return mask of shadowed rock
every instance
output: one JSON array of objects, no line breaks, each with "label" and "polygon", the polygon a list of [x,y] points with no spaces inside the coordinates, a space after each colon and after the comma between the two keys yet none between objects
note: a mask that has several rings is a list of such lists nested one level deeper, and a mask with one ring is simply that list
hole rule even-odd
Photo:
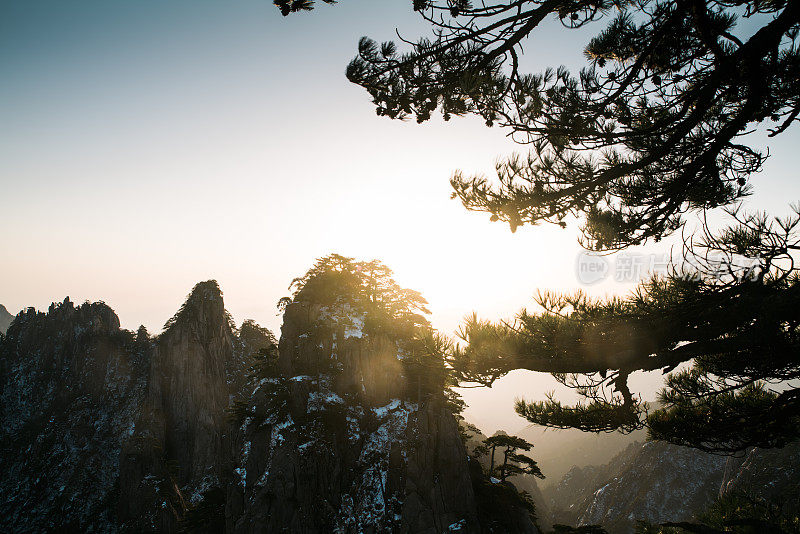
[{"label": "shadowed rock", "polygon": [[[0,343],[2,403],[1,507],[0,527],[5,531],[111,532],[195,532],[400,533],[481,532],[481,522],[466,453],[455,419],[440,393],[420,398],[418,386],[409,393],[403,349],[389,330],[367,331],[363,316],[350,306],[290,305],[286,311],[279,348],[270,332],[249,321],[236,330],[227,314],[217,282],[198,283],[161,335],[152,339],[142,326],[137,333],[121,330],[117,315],[102,302],[75,307],[69,300],[51,306],[47,314],[30,309],[18,315]],[[275,361],[275,374],[269,377],[248,374],[268,361]],[[527,514],[519,510],[520,532],[536,532]],[[245,420],[233,423],[235,408],[244,409]]]},{"label": "shadowed rock", "polygon": [[223,485],[226,478],[227,424],[225,413],[229,400],[226,370],[233,360],[233,333],[218,285],[214,280],[197,284],[178,313],[168,322],[165,330],[157,340],[151,367],[146,398],[133,435],[125,445],[120,461],[120,518],[127,529],[173,531],[186,509],[188,501],[197,500],[201,492],[208,488]]},{"label": "shadowed rock", "polygon": [[46,314],[31,308],[19,314],[7,331],[7,336],[0,345],[0,445],[0,532],[108,532],[116,530],[115,504],[118,494],[118,460],[122,442],[132,430],[145,390],[152,344],[145,332],[138,336],[120,329],[117,315],[103,303],[87,303],[77,307],[67,299],[51,306]]},{"label": "shadowed rock", "polygon": [[[237,443],[239,450],[236,471],[242,478],[229,486],[227,512],[229,532],[368,532],[436,533],[454,531],[479,532],[478,521],[465,450],[453,415],[436,399],[419,404],[403,398],[406,387],[397,345],[387,335],[370,335],[351,326],[360,323],[358,316],[339,324],[336,320],[344,311],[299,303],[287,306],[280,343],[279,377],[263,381],[248,402],[254,406],[266,401],[261,395],[274,395],[276,384],[286,382],[285,410],[268,414],[264,422],[249,418],[243,424]],[[319,338],[314,332],[327,332]]]}]

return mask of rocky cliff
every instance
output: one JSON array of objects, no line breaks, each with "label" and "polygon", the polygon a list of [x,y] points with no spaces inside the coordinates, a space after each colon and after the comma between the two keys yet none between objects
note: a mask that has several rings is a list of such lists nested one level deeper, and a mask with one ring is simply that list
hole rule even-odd
[{"label": "rocky cliff", "polygon": [[439,400],[412,402],[406,394],[407,386],[403,373],[401,349],[389,336],[364,332],[364,317],[348,305],[323,307],[296,302],[286,309],[280,344],[280,355],[274,376],[263,376],[246,402],[237,445],[236,472],[240,479],[228,488],[226,516],[229,532],[446,532],[450,531],[479,532],[479,525],[466,454],[454,417]]},{"label": "rocky cliff", "polygon": [[766,450],[754,449],[739,457],[724,457],[661,442],[633,443],[606,465],[575,467],[566,474],[556,486],[548,488],[544,492],[552,514],[542,521],[550,524],[601,525],[611,534],[633,532],[638,520],[654,523],[693,521],[721,496],[735,494],[791,505],[793,510],[800,510],[800,472],[797,467],[800,459],[800,444],[794,444],[781,449]]},{"label": "rocky cliff", "polygon": [[574,469],[566,475],[552,497],[553,510],[558,510],[557,502],[564,508],[553,514],[564,514],[555,518],[556,522],[585,525],[600,524],[610,532],[625,532],[633,529],[636,519],[656,523],[691,520],[694,514],[705,509],[718,494],[726,461],[724,457],[704,454],[694,450],[658,442],[634,443],[603,468]]},{"label": "rocky cliff", "polygon": [[0,343],[2,362],[0,378],[2,450],[0,460],[4,475],[0,483],[2,501],[0,530],[12,532],[57,532],[176,531],[182,518],[208,487],[225,486],[230,478],[230,428],[227,413],[233,394],[241,388],[249,362],[258,350],[276,346],[272,334],[248,321],[238,331],[233,328],[215,281],[198,284],[159,337],[151,338],[143,327],[136,334],[121,329],[116,314],[103,303],[74,305],[67,299],[44,313],[29,309],[17,316]]},{"label": "rocky cliff", "polygon": [[[19,314],[0,341],[1,443],[0,530],[11,532],[226,532],[371,533],[508,532],[495,528],[497,510],[478,501],[475,494],[498,498],[481,473],[470,466],[453,412],[441,390],[429,383],[430,368],[421,373],[407,338],[395,334],[387,313],[378,324],[350,302],[326,306],[302,301],[287,307],[279,344],[270,332],[249,321],[236,330],[226,311],[218,285],[214,281],[199,283],[161,334],[151,338],[143,327],[137,333],[121,330],[117,316],[103,302],[74,306],[68,299],[43,313],[31,309]],[[519,532],[537,532],[526,509],[512,500],[499,501]],[[410,370],[419,369],[412,383]]]},{"label": "rocky cliff", "polygon": [[156,341],[150,367],[146,394],[132,435],[125,442],[120,459],[120,484],[119,517],[125,530],[141,531],[145,530],[172,531],[190,503],[197,500],[206,488],[225,486],[228,471],[226,453],[229,436],[226,412],[231,394],[228,384],[227,368],[234,367],[233,328],[224,307],[222,295],[215,281],[197,284],[181,309],[167,324],[165,330]]},{"label": "rocky cliff", "polygon": [[784,503],[796,512],[800,511],[800,443],[793,443],[781,449],[752,449],[739,458],[732,457],[727,460],[720,491],[721,495],[738,493],[756,496],[769,501]]},{"label": "rocky cliff", "polygon": [[103,303],[85,304],[76,307],[67,298],[44,313],[29,309],[21,313],[10,326],[0,348],[2,366],[0,370],[0,473],[0,532],[106,532],[115,530],[116,518],[114,508],[118,493],[118,461],[122,443],[131,433],[144,395],[153,345],[144,328],[137,334],[121,330],[117,316]]}]

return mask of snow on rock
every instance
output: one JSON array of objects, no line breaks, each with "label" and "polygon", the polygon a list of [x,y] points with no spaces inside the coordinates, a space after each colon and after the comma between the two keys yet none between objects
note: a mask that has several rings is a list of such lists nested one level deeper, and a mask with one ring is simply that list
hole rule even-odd
[{"label": "snow on rock", "polygon": [[556,522],[579,525],[600,524],[610,532],[633,532],[636,519],[656,523],[691,520],[694,514],[705,509],[719,493],[726,458],[660,442],[637,443],[632,444],[604,466],[574,467],[550,492],[554,496],[549,499]]},{"label": "snow on rock", "polygon": [[[248,486],[229,489],[227,516],[233,518],[233,532],[245,534],[257,526],[258,531],[330,532],[341,533],[446,531],[448,524],[464,534],[478,532],[474,500],[465,452],[453,414],[443,408],[423,408],[402,398],[409,391],[404,382],[402,362],[398,361],[398,342],[387,335],[364,332],[365,316],[346,303],[320,307],[306,303],[292,303],[286,307],[279,345],[280,373],[287,378],[280,403],[263,403],[276,412],[264,416],[265,424],[244,427],[241,440],[253,443],[247,462],[239,464],[249,472]],[[247,404],[259,404],[253,398]]]},{"label": "snow on rock", "polygon": [[451,532],[460,532],[466,529],[467,523],[468,522],[464,519],[461,520],[452,524],[448,526],[448,531]]},{"label": "snow on rock", "polygon": [[294,424],[293,419],[292,421],[291,417],[286,420],[272,427],[270,445],[272,449],[277,445],[281,444],[285,439],[284,432]]},{"label": "snow on rock", "polygon": [[372,410],[375,415],[380,419],[384,418],[391,412],[395,411],[401,406],[402,402],[400,399],[394,399],[386,405],[382,407],[373,408]]},{"label": "snow on rock", "polygon": [[364,316],[350,316],[351,324],[346,327],[344,332],[345,338],[362,338],[364,334],[363,332],[364,324]]},{"label": "snow on rock", "polygon": [[131,433],[146,386],[148,362],[152,346],[148,339],[136,340],[134,334],[120,329],[118,317],[104,303],[87,303],[76,307],[66,298],[63,303],[51,305],[46,314],[31,308],[19,314],[9,327],[5,339],[0,340],[5,368],[0,378],[0,441],[4,444],[3,475],[0,479],[0,532],[58,531],[61,525],[70,525],[85,532],[114,531],[114,516],[109,514],[105,504],[116,483],[121,442]]},{"label": "snow on rock", "polygon": [[234,472],[239,476],[239,483],[240,483],[242,487],[246,489],[246,480],[247,472],[246,468],[242,467],[234,468]]},{"label": "snow on rock", "polygon": [[388,487],[388,474],[390,450],[393,445],[401,445],[405,438],[409,415],[418,409],[416,404],[404,403],[399,399],[394,399],[386,405],[371,409],[379,421],[379,426],[373,431],[363,437],[363,442],[357,465],[362,473],[361,479],[356,481],[354,490],[349,495],[348,506],[342,509],[341,526],[349,532],[358,532],[372,525],[385,525],[394,518],[395,512],[402,504],[399,495],[392,493]]},{"label": "snow on rock", "polygon": [[344,400],[337,394],[324,388],[322,391],[314,391],[309,394],[307,408],[309,412],[323,410],[327,408],[328,406],[333,404],[344,405]]},{"label": "snow on rock", "polygon": [[349,302],[340,302],[333,305],[320,308],[318,320],[329,322],[334,325],[343,329],[344,339],[353,338],[364,338],[365,313],[357,310]]}]

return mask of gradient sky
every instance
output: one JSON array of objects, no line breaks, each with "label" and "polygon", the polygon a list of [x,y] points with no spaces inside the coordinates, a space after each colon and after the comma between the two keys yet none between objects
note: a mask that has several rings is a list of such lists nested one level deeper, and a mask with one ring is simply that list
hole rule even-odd
[{"label": "gradient sky", "polygon": [[[433,325],[449,334],[472,309],[487,318],[508,317],[529,303],[537,288],[571,291],[582,287],[574,274],[578,248],[575,230],[543,226],[510,233],[505,225],[489,223],[486,214],[470,214],[448,196],[451,171],[490,172],[496,158],[517,149],[499,129],[489,129],[474,119],[434,120],[422,126],[377,117],[366,93],[347,82],[343,73],[361,35],[390,40],[396,28],[414,39],[427,31],[405,1],[346,0],[334,7],[321,5],[315,12],[282,18],[269,1],[141,0],[134,2],[21,0],[0,2],[0,212],[3,216],[0,301],[13,313],[26,306],[44,308],[67,295],[74,301],[103,300],[116,310],[124,327],[159,331],[197,281],[217,278],[236,322],[250,317],[278,332],[281,323],[275,305],[292,278],[303,273],[316,258],[332,251],[362,259],[378,258],[394,269],[398,283],[421,291],[431,303]],[[787,204],[798,199],[794,153],[800,141],[797,129],[778,139],[754,138],[757,146],[768,146],[773,155],[756,180],[751,207],[785,213]],[[520,393],[537,398],[553,385],[549,378],[516,372],[496,388],[469,392],[470,416],[490,432],[500,426],[521,426],[508,405]],[[566,32],[553,23],[525,44],[524,67],[534,71],[549,65],[581,65],[581,47],[592,32]],[[627,292],[633,284],[610,281],[586,288],[594,295]],[[651,398],[654,381],[642,378],[642,387]]]}]

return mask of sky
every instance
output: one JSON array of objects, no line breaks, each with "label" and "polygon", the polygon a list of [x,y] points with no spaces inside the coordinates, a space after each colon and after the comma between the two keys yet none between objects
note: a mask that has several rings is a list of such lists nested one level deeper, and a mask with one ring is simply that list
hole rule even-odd
[{"label": "sky", "polygon": [[[0,301],[13,313],[30,305],[44,310],[53,300],[105,301],[118,313],[123,327],[158,332],[198,281],[217,279],[236,323],[251,318],[278,333],[281,321],[275,305],[293,278],[305,272],[315,258],[334,252],[362,259],[380,259],[394,270],[399,284],[421,291],[430,303],[432,324],[449,335],[473,309],[486,318],[512,317],[540,288],[568,292],[583,289],[596,296],[627,293],[634,287],[634,280],[583,283],[575,273],[580,251],[575,227],[525,227],[512,234],[505,225],[490,223],[486,214],[467,213],[450,195],[449,178],[454,170],[491,174],[496,159],[522,149],[506,138],[505,132],[474,119],[433,120],[423,125],[377,117],[366,93],[346,80],[344,70],[362,34],[381,40],[425,35],[428,30],[411,10],[411,1],[349,0],[283,19],[269,1],[141,0],[136,2],[20,0],[0,2],[0,209],[1,218]],[[510,409],[514,397],[540,398],[555,385],[550,377],[518,371],[491,389],[467,391],[468,416],[488,431],[525,424]],[[799,197],[792,148],[800,145],[797,129],[774,140],[755,133],[754,142],[772,153],[747,206],[782,213]],[[533,72],[554,65],[581,66],[583,45],[597,28],[569,32],[552,23],[526,42],[522,66]],[[652,398],[658,379],[640,376],[641,393]],[[630,252],[661,253],[667,245]]]}]

